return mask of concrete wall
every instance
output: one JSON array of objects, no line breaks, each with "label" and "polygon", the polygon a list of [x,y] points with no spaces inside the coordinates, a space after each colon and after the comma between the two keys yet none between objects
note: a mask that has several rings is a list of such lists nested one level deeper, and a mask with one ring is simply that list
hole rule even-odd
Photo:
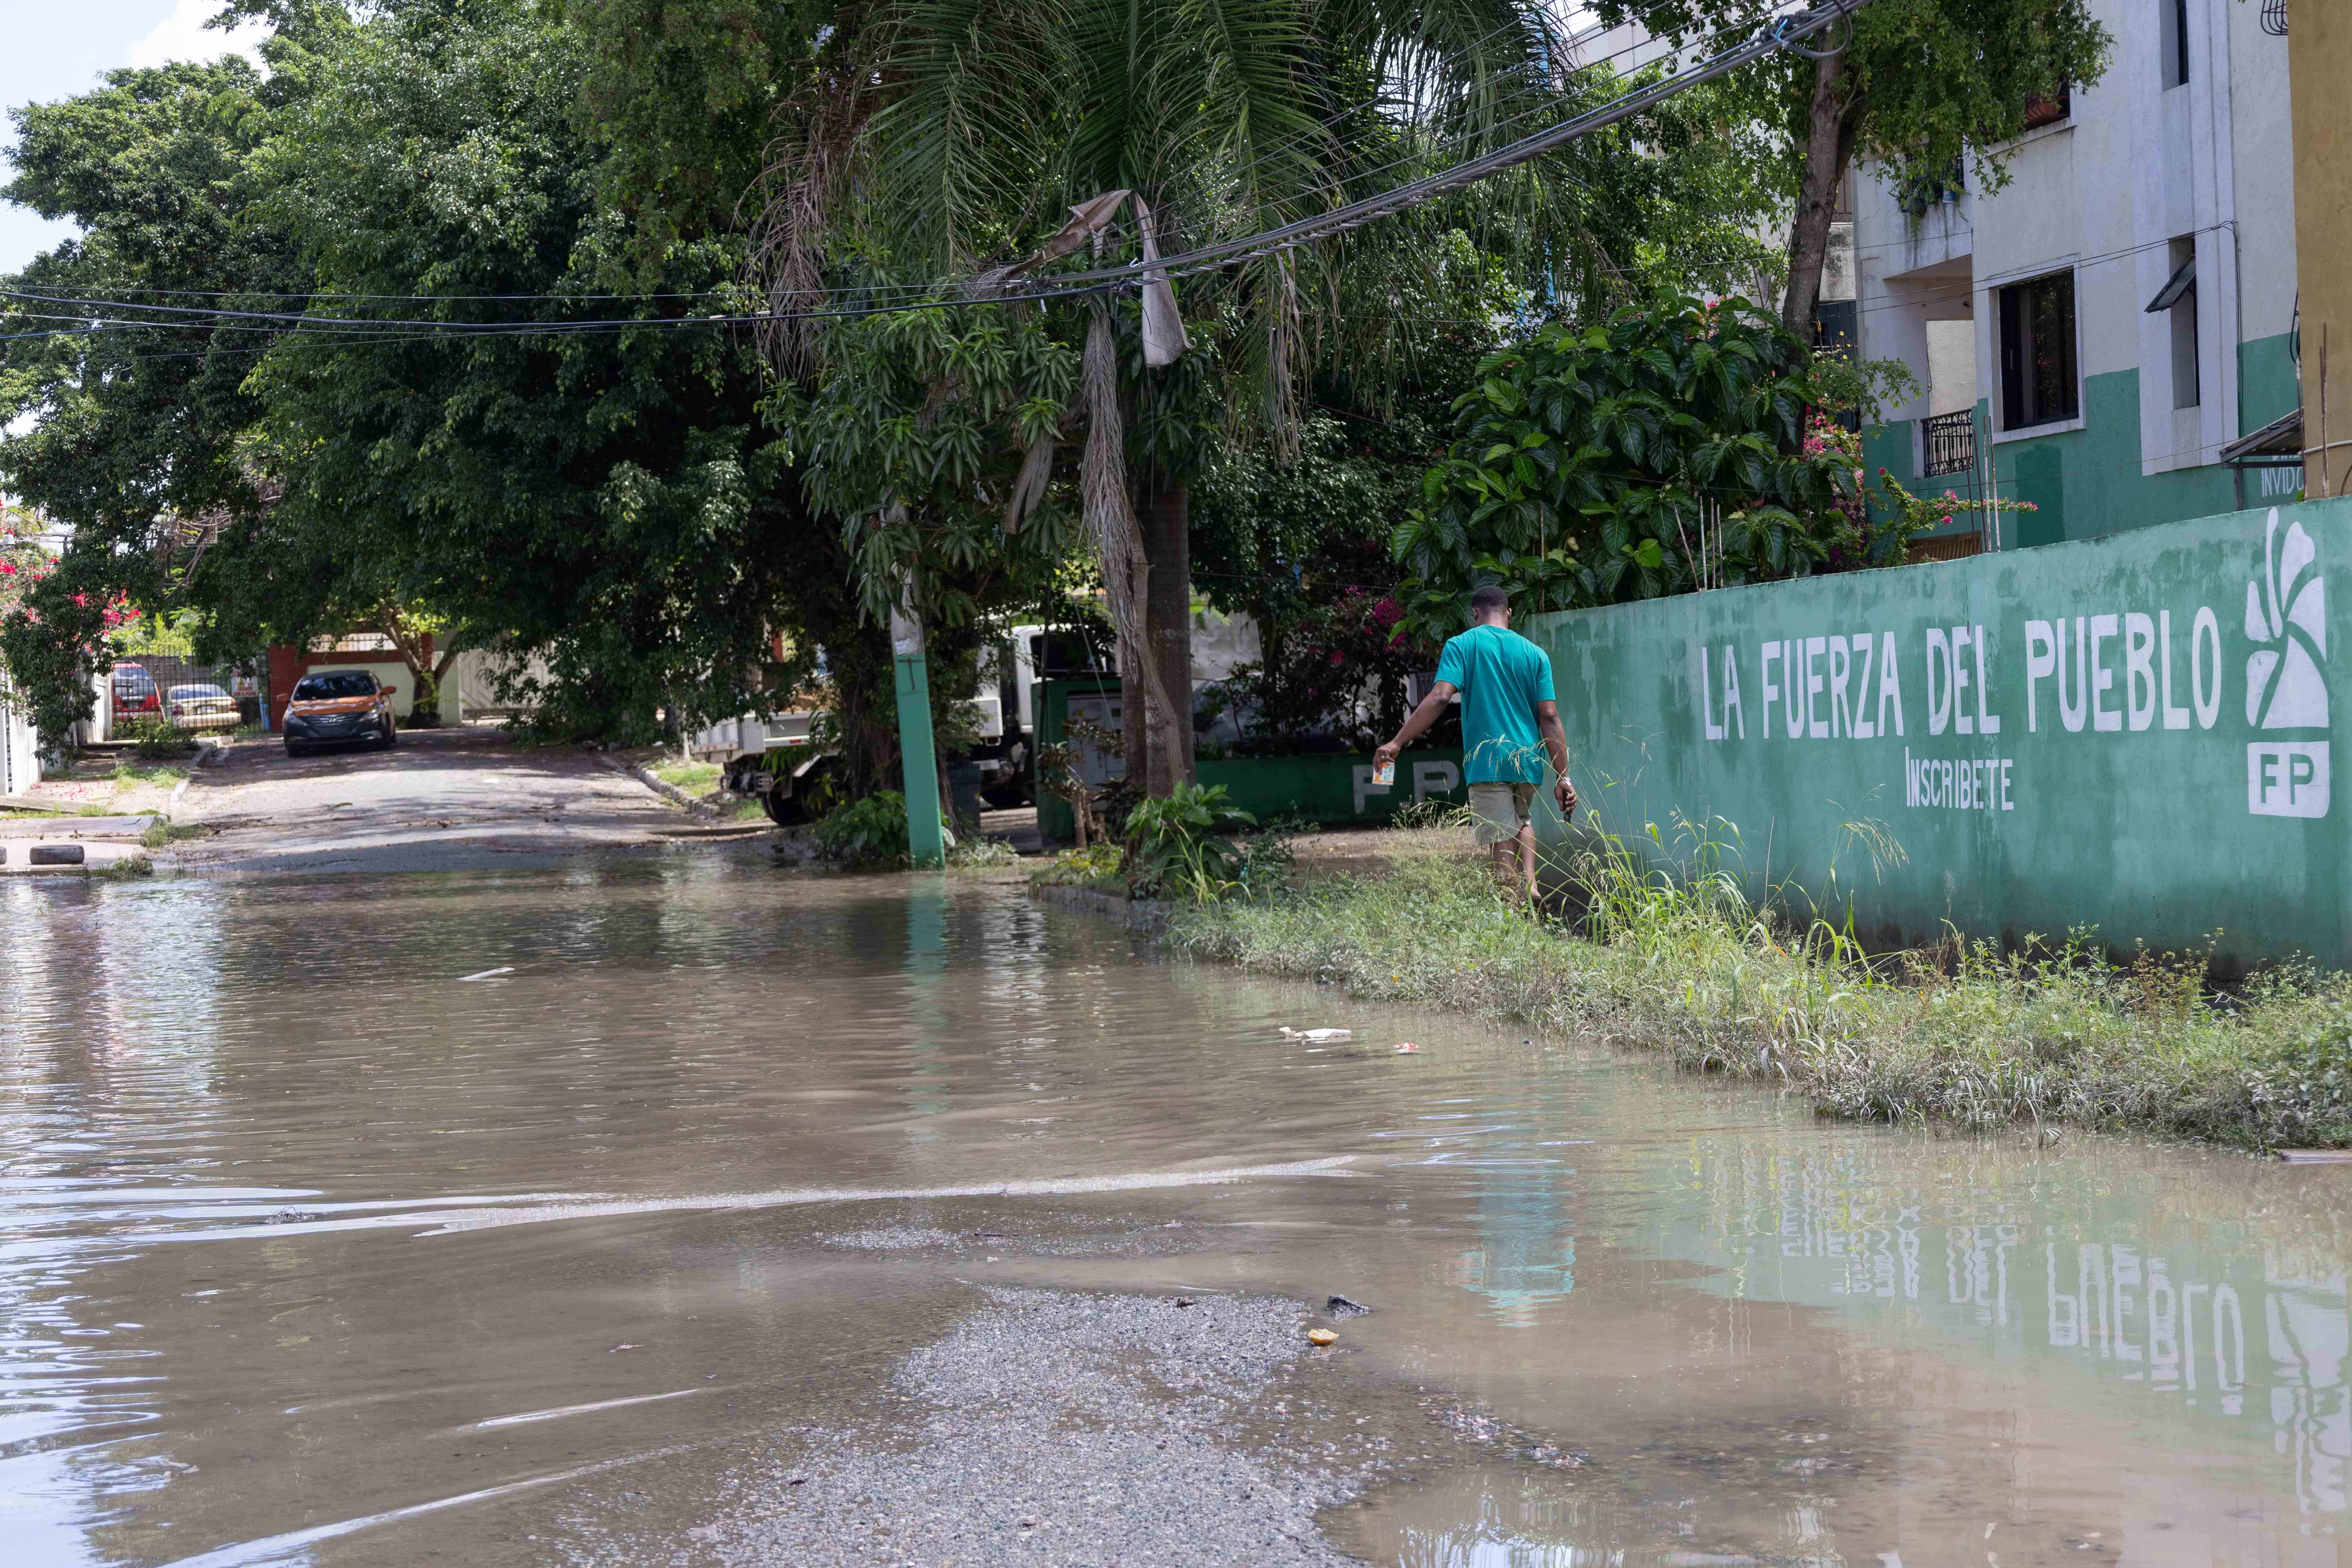
[{"label": "concrete wall", "polygon": [[1853,920],[1866,939],[1885,945],[1934,940],[1943,929],[2010,940],[2093,925],[2107,943],[2179,949],[2215,942],[2224,957],[2251,961],[2305,952],[2332,965],[2352,964],[2352,797],[2336,811],[2329,775],[2331,654],[2352,627],[2324,583],[2352,563],[2352,500],[2240,511],[2038,551],[1723,591],[1531,619],[1526,631],[1551,652],[1580,792],[1601,826],[1636,844],[1655,823],[1669,858],[1687,870],[1710,841],[1757,896],[1775,889],[1795,907]]},{"label": "concrete wall", "polygon": [[41,781],[38,740],[28,715],[8,702],[10,685],[5,672],[0,672],[0,795],[19,794]]}]

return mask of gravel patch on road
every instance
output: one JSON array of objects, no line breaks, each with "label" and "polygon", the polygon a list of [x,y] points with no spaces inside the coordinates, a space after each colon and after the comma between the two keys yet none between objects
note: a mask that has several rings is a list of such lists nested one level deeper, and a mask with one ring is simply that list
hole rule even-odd
[{"label": "gravel patch on road", "polygon": [[930,1247],[961,1247],[965,1239],[952,1232],[932,1227],[897,1225],[890,1226],[833,1234],[823,1238],[824,1246],[856,1250],[904,1250]]},{"label": "gravel patch on road", "polygon": [[909,1357],[892,1385],[900,1412],[865,1429],[810,1429],[799,1455],[738,1471],[732,1500],[716,1520],[688,1531],[696,1559],[740,1565],[928,1564],[1184,1565],[1248,1563],[1256,1568],[1327,1568],[1356,1562],[1329,1544],[1315,1522],[1318,1510],[1350,1500],[1388,1444],[1378,1438],[1253,1440],[1252,1428],[1306,1417],[1304,1396],[1274,1397],[1282,1369],[1307,1354],[1306,1310],[1294,1301],[1233,1297],[1160,1298],[991,1289],[990,1304]]},{"label": "gravel patch on road", "polygon": [[864,1251],[982,1252],[994,1257],[1050,1258],[1097,1258],[1167,1256],[1196,1250],[1208,1243],[1197,1227],[1173,1221],[1155,1222],[1129,1217],[1114,1222],[1082,1215],[1048,1215],[981,1228],[950,1229],[939,1225],[907,1222],[822,1235],[817,1239],[827,1248]]}]

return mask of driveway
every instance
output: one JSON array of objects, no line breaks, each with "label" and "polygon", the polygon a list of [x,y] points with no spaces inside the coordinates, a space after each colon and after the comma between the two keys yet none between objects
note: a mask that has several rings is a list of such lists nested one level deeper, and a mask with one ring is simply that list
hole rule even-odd
[{"label": "driveway", "polygon": [[236,742],[213,764],[196,769],[173,814],[175,822],[207,830],[175,846],[158,864],[201,874],[281,871],[399,871],[539,865],[587,851],[648,847],[687,838],[747,836],[744,829],[708,829],[602,757],[566,747],[518,748],[496,729],[406,731],[393,751],[351,750],[289,759],[276,738]]}]

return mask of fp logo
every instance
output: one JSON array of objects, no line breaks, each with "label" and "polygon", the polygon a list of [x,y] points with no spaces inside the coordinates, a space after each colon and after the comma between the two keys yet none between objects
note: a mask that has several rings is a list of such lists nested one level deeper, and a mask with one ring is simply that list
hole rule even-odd
[{"label": "fp logo", "polygon": [[[2328,730],[2330,700],[2320,668],[2327,654],[2324,581],[2316,567],[2316,548],[2300,523],[2291,523],[2281,542],[2277,510],[2273,508],[2267,521],[2263,579],[2248,584],[2245,623],[2248,638],[2258,646],[2247,662],[2246,711],[2249,724],[2258,731]],[[2260,739],[2248,746],[2248,801],[2251,814],[2312,818],[2326,816],[2329,803],[2329,742],[2326,740],[2287,740]]]}]

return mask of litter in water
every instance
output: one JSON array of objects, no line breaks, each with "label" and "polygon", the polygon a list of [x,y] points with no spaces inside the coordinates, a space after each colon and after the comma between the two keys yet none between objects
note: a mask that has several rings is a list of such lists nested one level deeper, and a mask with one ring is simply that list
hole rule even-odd
[{"label": "litter in water", "polygon": [[1327,1305],[1330,1314],[1334,1319],[1370,1314],[1372,1309],[1342,1295],[1329,1295]]},{"label": "litter in water", "polygon": [[465,976],[460,978],[460,983],[484,980],[489,978],[514,973],[513,966],[501,966]]},{"label": "litter in water", "polygon": [[1423,1048],[1417,1044],[1410,1041],[1398,1044],[1395,1048],[1396,1054],[1419,1054]]},{"label": "litter in water", "polygon": [[1331,1330],[1320,1328],[1307,1330],[1307,1337],[1312,1344],[1318,1346],[1327,1346],[1336,1342],[1338,1335]]},{"label": "litter in water", "polygon": [[1286,1040],[1321,1045],[1352,1040],[1352,1030],[1347,1028],[1323,1027],[1297,1030],[1284,1026],[1279,1031]]}]

